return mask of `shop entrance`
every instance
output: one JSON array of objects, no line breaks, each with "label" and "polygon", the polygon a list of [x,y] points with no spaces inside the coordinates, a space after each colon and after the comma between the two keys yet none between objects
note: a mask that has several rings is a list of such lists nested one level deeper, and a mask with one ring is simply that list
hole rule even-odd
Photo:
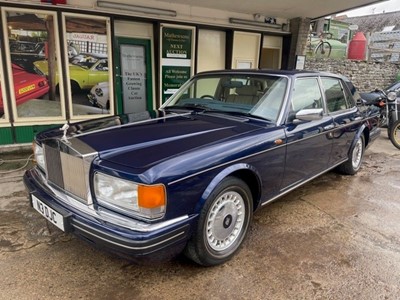
[{"label": "shop entrance", "polygon": [[281,69],[282,56],[283,42],[283,37],[264,35],[263,40],[261,53],[260,64],[260,68],[267,69]]}]

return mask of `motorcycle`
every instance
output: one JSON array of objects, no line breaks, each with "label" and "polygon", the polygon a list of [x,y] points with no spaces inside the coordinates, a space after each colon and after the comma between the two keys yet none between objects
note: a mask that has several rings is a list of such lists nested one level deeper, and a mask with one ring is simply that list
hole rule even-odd
[{"label": "motorcycle", "polygon": [[386,127],[388,122],[387,119],[386,105],[387,101],[387,93],[383,90],[379,89],[375,89],[374,91],[367,93],[359,93],[360,96],[364,105],[371,106],[373,106],[379,109],[379,122],[378,126],[381,127]]},{"label": "motorcycle", "polygon": [[385,90],[377,89],[370,93],[359,93],[362,99],[364,104],[370,106],[372,105],[376,107],[380,110],[380,116],[379,127],[387,127],[387,133],[389,138],[392,143],[396,148],[400,149],[400,98],[396,97],[399,94],[400,88],[396,88],[398,89],[383,91]]}]

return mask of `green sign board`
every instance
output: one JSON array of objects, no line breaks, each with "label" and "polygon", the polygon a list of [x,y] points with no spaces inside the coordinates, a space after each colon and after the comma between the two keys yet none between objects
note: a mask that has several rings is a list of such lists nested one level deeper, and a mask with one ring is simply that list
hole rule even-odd
[{"label": "green sign board", "polygon": [[185,82],[189,79],[191,75],[190,70],[191,72],[191,67],[169,66],[163,66],[162,69],[163,79],[162,77],[163,87],[163,103]]},{"label": "green sign board", "polygon": [[162,27],[162,58],[190,59],[191,59],[192,37],[192,29],[186,29],[174,28]]},{"label": "green sign board", "polygon": [[161,31],[162,45],[162,73],[161,77],[162,83],[162,101],[164,102],[184,83],[189,79],[192,74],[192,51],[193,29],[187,29],[164,26]]}]

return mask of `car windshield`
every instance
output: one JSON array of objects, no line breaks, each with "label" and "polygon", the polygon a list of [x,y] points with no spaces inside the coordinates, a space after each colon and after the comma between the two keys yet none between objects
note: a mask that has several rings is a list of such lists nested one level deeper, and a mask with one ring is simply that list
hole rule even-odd
[{"label": "car windshield", "polygon": [[89,69],[100,60],[100,58],[88,55],[84,55],[80,54],[81,55],[74,56],[74,57],[70,59],[70,63],[84,68]]},{"label": "car windshield", "polygon": [[189,108],[192,109],[196,108],[210,111],[214,111],[223,113],[240,114],[266,119],[272,121],[276,121],[286,93],[288,82],[288,78],[274,75],[228,75],[224,74],[222,75],[212,75],[196,77],[181,87],[162,108],[166,109],[179,108],[185,109]]}]

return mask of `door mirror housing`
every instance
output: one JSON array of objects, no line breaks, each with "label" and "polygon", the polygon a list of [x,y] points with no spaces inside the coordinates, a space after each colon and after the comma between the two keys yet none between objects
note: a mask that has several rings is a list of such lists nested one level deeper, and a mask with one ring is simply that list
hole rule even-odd
[{"label": "door mirror housing", "polygon": [[321,120],[323,117],[323,109],[321,108],[318,108],[314,109],[303,109],[297,112],[293,121],[294,124],[299,124],[310,121],[314,121]]}]

